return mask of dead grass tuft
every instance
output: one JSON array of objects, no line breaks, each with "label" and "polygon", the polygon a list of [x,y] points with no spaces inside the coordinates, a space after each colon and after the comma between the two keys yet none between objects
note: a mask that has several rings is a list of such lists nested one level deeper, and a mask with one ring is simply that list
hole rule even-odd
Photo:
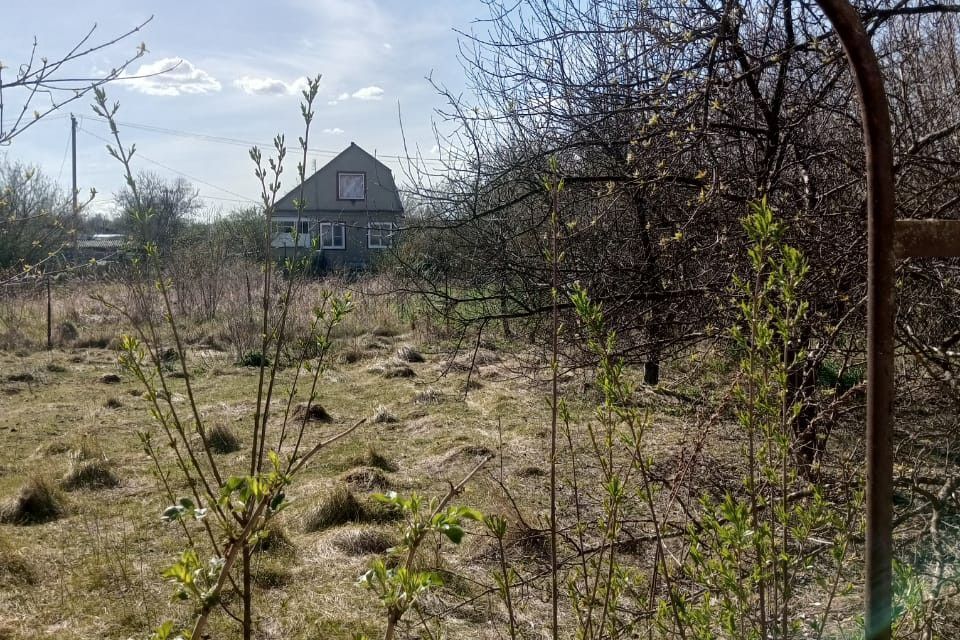
[{"label": "dead grass tuft", "polygon": [[543,477],[547,475],[546,471],[541,467],[532,465],[521,468],[517,473],[518,476],[522,478],[528,478]]},{"label": "dead grass tuft", "polygon": [[29,372],[19,372],[17,373],[11,374],[6,377],[8,382],[16,382],[33,383],[37,381],[37,377]]},{"label": "dead grass tuft", "polygon": [[393,507],[370,498],[359,500],[349,488],[343,484],[339,484],[328,493],[309,511],[305,515],[302,522],[304,531],[308,533],[320,531],[339,525],[350,523],[356,523],[387,522],[395,520],[402,515]]},{"label": "dead grass tuft", "polygon": [[58,363],[54,362],[50,362],[45,365],[45,369],[49,372],[54,373],[63,373],[67,371],[66,367]]},{"label": "dead grass tuft", "polygon": [[391,483],[382,469],[370,466],[362,466],[348,470],[340,476],[341,480],[352,489],[369,492],[370,491],[382,491],[391,487]]},{"label": "dead grass tuft", "polygon": [[105,460],[74,460],[65,476],[61,479],[60,486],[66,491],[112,488],[119,484],[119,480],[109,467]]},{"label": "dead grass tuft", "polygon": [[60,324],[57,328],[57,332],[58,340],[61,344],[75,341],[79,337],[79,332],[75,324],[68,320]]},{"label": "dead grass tuft", "polygon": [[398,421],[397,417],[390,412],[385,406],[379,405],[376,409],[370,421],[375,424],[388,424],[397,423]]},{"label": "dead grass tuft", "polygon": [[275,520],[271,520],[266,525],[253,547],[253,551],[284,556],[292,556],[296,548],[287,535],[283,527]]},{"label": "dead grass tuft", "polygon": [[454,449],[449,452],[443,459],[444,464],[447,464],[460,461],[479,462],[480,460],[494,455],[494,452],[488,447],[481,445],[468,445]]},{"label": "dead grass tuft", "polygon": [[104,374],[99,378],[99,382],[105,384],[117,384],[121,382],[120,376],[116,374]]},{"label": "dead grass tuft", "polygon": [[372,335],[379,337],[385,337],[390,338],[399,335],[399,331],[394,327],[386,325],[377,325],[371,332]]},{"label": "dead grass tuft", "polygon": [[345,364],[353,364],[360,361],[366,357],[366,353],[363,349],[353,346],[342,350],[338,353],[336,358],[338,363]]},{"label": "dead grass tuft", "polygon": [[31,477],[20,489],[17,495],[0,504],[0,523],[23,525],[37,524],[52,521],[64,515],[66,510],[59,493],[51,482],[39,477]]},{"label": "dead grass tuft", "polygon": [[112,397],[104,402],[104,408],[111,409],[118,409],[123,407],[122,403],[116,398]]},{"label": "dead grass tuft", "polygon": [[[35,572],[32,566],[21,553],[17,552],[8,544],[4,541],[0,540],[0,584],[13,585],[13,584],[28,585],[33,585],[36,581],[36,577]],[[0,634],[0,638],[4,637]]]},{"label": "dead grass tuft", "polygon": [[291,575],[289,571],[283,567],[262,563],[256,569],[250,578],[259,587],[266,590],[283,587],[291,581]]},{"label": "dead grass tuft", "polygon": [[406,364],[402,362],[394,360],[387,360],[377,364],[368,369],[368,373],[376,374],[388,379],[395,378],[411,378],[416,376],[415,372]]},{"label": "dead grass tuft", "polygon": [[340,529],[332,536],[330,542],[337,549],[349,555],[359,556],[375,554],[383,554],[396,544],[396,538],[392,533],[379,528],[369,527],[351,528]]},{"label": "dead grass tuft", "polygon": [[363,454],[354,458],[351,462],[351,466],[368,466],[388,472],[395,472],[399,469],[398,465],[379,452],[373,445],[370,445]]},{"label": "dead grass tuft", "polygon": [[444,396],[442,392],[434,388],[428,388],[415,394],[412,401],[417,404],[439,404],[443,402]]},{"label": "dead grass tuft", "polygon": [[344,485],[339,485],[322,498],[303,518],[303,528],[306,533],[320,531],[338,525],[353,522],[364,522],[368,518],[364,507],[349,488]]},{"label": "dead grass tuft", "polygon": [[222,454],[230,453],[240,450],[240,444],[239,439],[229,427],[222,425],[216,425],[206,431],[206,439],[211,450],[215,453]]},{"label": "dead grass tuft", "polygon": [[420,363],[425,362],[424,356],[418,351],[410,345],[402,345],[397,351],[396,355],[398,360],[410,363]]},{"label": "dead grass tuft", "polygon": [[293,416],[297,419],[301,420],[305,417],[309,421],[329,423],[333,422],[333,419],[323,406],[316,402],[310,403],[303,402],[296,405]]}]

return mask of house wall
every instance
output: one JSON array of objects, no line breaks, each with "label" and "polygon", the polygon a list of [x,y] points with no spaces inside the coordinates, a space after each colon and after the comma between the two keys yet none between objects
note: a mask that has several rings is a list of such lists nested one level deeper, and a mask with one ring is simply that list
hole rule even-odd
[{"label": "house wall", "polygon": [[323,267],[334,270],[365,268],[375,263],[385,250],[368,248],[368,222],[392,222],[396,225],[397,217],[394,213],[372,212],[361,216],[348,215],[340,216],[327,216],[321,215],[314,219],[316,223],[325,222],[342,222],[345,226],[345,249],[321,249]]},{"label": "house wall", "polygon": [[[364,214],[369,211],[387,211],[402,212],[402,207],[395,182],[390,170],[384,165],[358,146],[353,144],[311,176],[305,181],[303,197],[306,211],[325,211]],[[360,172],[365,174],[366,198],[362,200],[338,200],[337,174],[342,172],[352,173]],[[277,202],[276,210],[278,214],[296,211],[294,203],[301,195],[298,186]]]},{"label": "house wall", "polygon": [[[373,222],[390,222],[399,228],[403,213],[401,201],[390,170],[384,165],[358,146],[353,144],[306,180],[303,187],[304,208],[301,219],[310,221],[310,233],[301,235],[299,245],[309,247],[312,240],[317,242],[319,265],[328,270],[348,270],[366,268],[374,264],[388,250],[368,248],[368,223]],[[361,200],[338,200],[338,176],[340,172],[365,174],[365,198]],[[343,249],[320,248],[319,224],[324,222],[345,224],[345,245]],[[295,220],[297,216],[295,202],[300,196],[300,188],[297,187],[278,201],[273,220]],[[282,234],[274,237],[274,253],[281,259],[286,253],[292,256],[295,250],[289,237],[283,239]]]}]

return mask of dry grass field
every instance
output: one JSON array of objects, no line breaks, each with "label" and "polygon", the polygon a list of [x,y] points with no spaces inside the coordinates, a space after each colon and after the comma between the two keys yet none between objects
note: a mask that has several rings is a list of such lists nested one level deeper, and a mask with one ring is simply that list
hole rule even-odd
[{"label": "dry grass field", "polygon": [[[543,570],[548,554],[544,532],[548,510],[546,459],[549,437],[548,385],[509,348],[491,342],[452,357],[423,327],[412,329],[386,301],[358,299],[357,312],[338,330],[331,365],[322,375],[318,400],[329,415],[310,422],[310,438],[320,439],[365,417],[368,423],[320,455],[289,491],[290,507],[279,516],[269,543],[257,556],[254,575],[258,638],[350,638],[359,631],[375,634],[384,624],[375,596],[356,584],[374,554],[382,554],[396,542],[397,524],[379,514],[369,495],[384,490],[440,496],[485,456],[494,456],[456,501],[488,513],[504,513],[510,524],[508,554],[532,576]],[[182,530],[159,519],[166,504],[156,470],[143,450],[138,433],[156,431],[142,387],[118,366],[117,344],[123,321],[90,297],[90,289],[57,294],[55,318],[68,318],[75,330],[53,350],[42,349],[42,298],[7,308],[7,349],[0,356],[0,496],[7,514],[0,531],[0,638],[146,637],[164,618],[188,618],[189,608],[170,602],[172,589],[159,575],[183,550]],[[187,365],[207,428],[221,427],[225,438],[217,464],[242,474],[256,396],[257,368],[238,366],[234,354],[215,339],[216,325],[190,327]],[[503,606],[491,592],[495,558],[491,539],[475,525],[459,548],[448,544],[429,553],[448,577],[444,592],[426,602],[426,610],[441,614],[449,637],[500,637],[489,621],[503,621]],[[664,448],[683,441],[696,421],[693,410],[674,400],[653,420]],[[517,613],[530,637],[538,637],[545,606],[535,592],[524,597]],[[568,376],[565,381],[575,416],[588,415],[590,408],[587,378]],[[52,499],[56,507],[29,523],[15,522],[17,509],[30,513],[30,500]],[[237,630],[221,620],[213,628],[214,637],[232,637]],[[173,403],[183,405],[183,379],[173,379]],[[348,499],[355,508],[345,510],[330,498]],[[281,387],[290,380],[290,370],[280,373]]]},{"label": "dry grass field", "polygon": [[[381,603],[357,581],[376,558],[387,558],[400,539],[401,523],[371,496],[385,491],[440,497],[483,459],[490,459],[453,502],[507,519],[503,558],[516,574],[512,603],[519,638],[549,638],[549,509],[550,383],[544,355],[526,344],[487,338],[468,347],[375,282],[355,283],[355,309],[337,329],[304,437],[309,446],[365,419],[357,431],[320,453],[286,490],[289,505],[269,525],[269,536],[259,542],[252,568],[255,637],[353,639],[358,633],[381,637],[386,621]],[[190,621],[192,606],[172,599],[175,588],[160,575],[185,549],[184,529],[160,519],[168,503],[164,481],[177,496],[190,494],[166,446],[160,446],[159,469],[143,449],[142,433],[164,444],[142,385],[118,363],[120,338],[131,326],[116,310],[133,304],[120,284],[87,283],[53,289],[53,349],[44,349],[46,300],[41,291],[3,300],[0,312],[0,638],[148,638],[163,620]],[[637,387],[629,402],[644,416],[643,456],[654,490],[649,505],[635,478],[619,524],[618,561],[641,595],[657,561],[657,544],[647,506],[656,513],[665,547],[677,562],[687,562],[690,523],[697,521],[701,497],[743,496],[745,439],[731,407],[732,364],[729,355],[697,350],[671,363],[659,388]],[[181,321],[187,372],[219,466],[225,474],[247,474],[259,368],[240,365],[237,315],[246,296],[229,291],[216,318]],[[509,614],[495,586],[501,558],[497,541],[480,523],[469,523],[462,545],[431,538],[417,562],[441,575],[445,585],[422,598],[419,612],[436,638],[504,638]],[[560,374],[560,389],[571,414],[559,431],[558,500],[563,548],[598,548],[605,498],[596,443],[587,429],[597,423],[599,396],[592,371]],[[831,625],[822,637],[845,637],[838,629],[855,627],[863,546],[856,529],[861,521],[845,493],[863,481],[855,472],[863,455],[856,410],[834,428],[832,451],[822,470],[822,487],[854,527],[845,534],[851,542],[835,574],[815,569],[841,585],[831,599]],[[803,576],[796,582],[801,624],[816,620],[823,598],[822,583]],[[343,290],[345,282],[311,283],[300,289],[291,331],[302,331],[323,286]],[[567,589],[577,578],[579,556],[563,557],[561,624],[575,627]],[[189,407],[180,362],[165,363],[172,407]],[[239,637],[238,625],[219,609],[207,631],[214,639]],[[295,369],[280,368],[275,419],[279,417]],[[904,541],[921,540],[923,518],[903,529]],[[928,566],[923,545],[909,546],[918,567]],[[240,604],[232,591],[224,596],[225,607],[236,614]],[[429,638],[412,627],[400,637]],[[936,414],[911,412],[917,420],[934,420]],[[625,454],[624,442],[616,441],[611,450]]]}]

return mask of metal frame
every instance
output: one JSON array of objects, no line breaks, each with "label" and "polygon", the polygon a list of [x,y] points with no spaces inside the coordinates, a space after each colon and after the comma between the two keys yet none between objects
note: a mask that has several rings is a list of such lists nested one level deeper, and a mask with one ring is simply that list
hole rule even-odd
[{"label": "metal frame", "polygon": [[892,578],[893,526],[892,515],[893,451],[892,447],[894,388],[895,278],[895,259],[909,257],[960,256],[960,220],[895,220],[895,186],[889,108],[876,55],[859,15],[847,0],[816,0],[836,30],[855,78],[861,109],[867,170],[868,243],[867,414],[866,436],[867,446],[867,502],[865,588],[865,635],[868,640],[890,640],[892,625]]}]

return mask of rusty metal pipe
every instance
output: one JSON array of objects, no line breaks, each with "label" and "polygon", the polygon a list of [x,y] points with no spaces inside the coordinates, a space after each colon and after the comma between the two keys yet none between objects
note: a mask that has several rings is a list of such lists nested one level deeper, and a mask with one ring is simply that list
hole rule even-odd
[{"label": "rusty metal pipe", "polygon": [[834,27],[841,41],[855,79],[860,102],[866,152],[868,237],[867,422],[866,430],[867,452],[867,513],[865,587],[865,635],[868,640],[889,640],[891,635],[892,491],[892,450],[895,304],[894,293],[894,227],[895,205],[893,158],[889,110],[879,65],[868,35],[854,7],[846,0],[816,0]]}]

